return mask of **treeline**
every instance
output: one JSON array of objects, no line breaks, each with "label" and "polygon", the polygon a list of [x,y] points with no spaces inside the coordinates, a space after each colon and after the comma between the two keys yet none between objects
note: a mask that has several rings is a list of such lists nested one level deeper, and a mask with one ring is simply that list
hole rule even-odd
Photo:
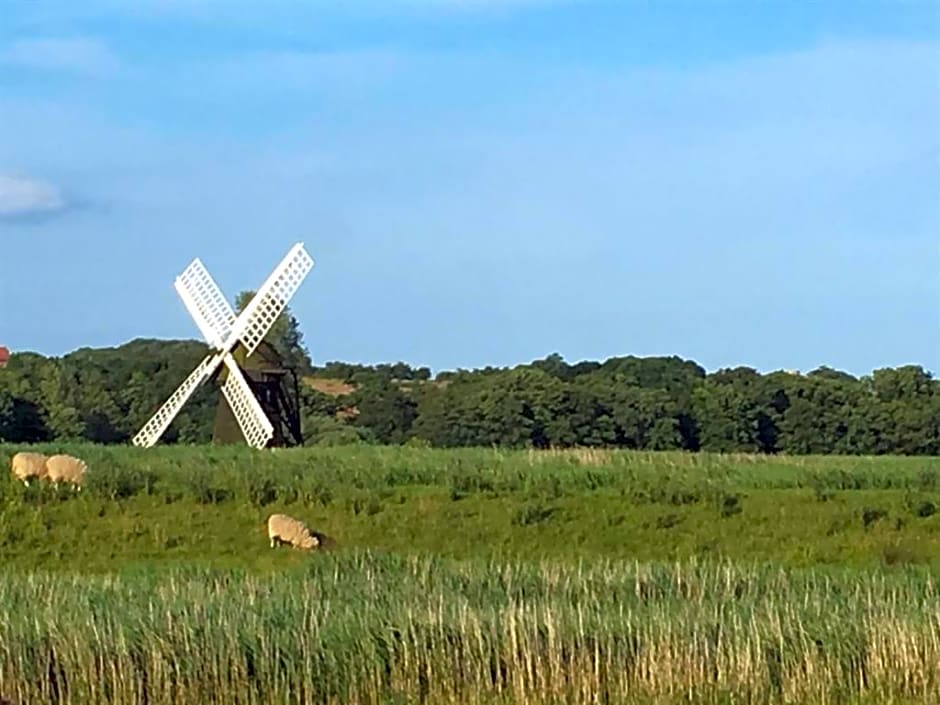
[{"label": "treeline", "polygon": [[[604,361],[569,364],[556,354],[513,368],[490,368],[438,373],[400,363],[372,367],[333,362],[313,369],[302,390],[303,427],[306,443],[416,443],[444,447],[467,446],[538,447],[586,446],[800,454],[940,454],[940,383],[919,365],[880,369],[860,378],[826,367],[804,374],[781,372],[762,374],[746,366],[709,373],[694,362],[674,357],[616,357]],[[79,350],[58,359],[27,353],[13,354],[7,368],[0,372],[0,440],[19,442],[84,439],[102,443],[126,443],[207,352],[205,345],[191,341],[136,340],[118,348]],[[168,442],[198,443],[210,441],[218,393],[208,384],[190,401],[163,439]]]}]

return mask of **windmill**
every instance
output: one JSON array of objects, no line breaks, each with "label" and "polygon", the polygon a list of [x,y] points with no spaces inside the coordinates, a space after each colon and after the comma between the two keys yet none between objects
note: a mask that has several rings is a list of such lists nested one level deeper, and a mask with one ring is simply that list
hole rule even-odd
[{"label": "windmill", "polygon": [[258,347],[314,264],[302,243],[297,243],[288,252],[241,313],[237,316],[200,260],[196,257],[175,281],[174,285],[180,297],[212,351],[197,366],[132,439],[134,446],[152,447],[165,431],[193,393],[206,381],[216,375],[222,381],[221,390],[248,445],[264,449],[274,434],[274,428],[241,370],[237,360],[244,362]]}]

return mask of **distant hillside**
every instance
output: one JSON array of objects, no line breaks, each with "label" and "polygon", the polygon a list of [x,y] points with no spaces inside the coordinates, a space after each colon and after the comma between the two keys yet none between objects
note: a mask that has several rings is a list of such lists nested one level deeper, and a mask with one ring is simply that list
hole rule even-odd
[{"label": "distant hillside", "polygon": [[357,390],[358,386],[344,381],[340,379],[328,378],[320,378],[311,376],[303,377],[303,382],[308,385],[313,389],[323,394],[336,397],[351,394]]},{"label": "distant hillside", "polygon": [[[324,444],[413,442],[435,446],[565,447],[582,446],[667,450],[809,454],[940,454],[940,383],[917,365],[881,369],[861,378],[825,367],[802,374],[783,371],[762,374],[747,366],[707,373],[698,363],[677,357],[620,357],[570,364],[555,354],[513,367],[432,372],[400,362],[372,366],[330,362],[303,376],[301,403],[305,443]],[[201,342],[138,339],[114,348],[81,349],[59,358],[14,352],[0,375],[0,440],[23,442],[85,439],[101,443],[126,443],[209,351]],[[164,436],[165,443],[200,443],[209,441],[219,392],[213,384],[199,389]]]}]

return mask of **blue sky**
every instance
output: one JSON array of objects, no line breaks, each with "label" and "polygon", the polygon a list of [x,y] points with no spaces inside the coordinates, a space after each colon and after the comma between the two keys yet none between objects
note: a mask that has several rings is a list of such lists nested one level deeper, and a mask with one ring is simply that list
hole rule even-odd
[{"label": "blue sky", "polygon": [[518,364],[558,351],[569,361],[624,355],[681,355],[711,370],[743,364],[765,371],[828,365],[857,374],[911,362],[940,372],[940,7],[934,2],[817,2],[481,0],[353,0],[343,3],[85,0],[81,2],[0,1],[0,344],[57,356],[83,346],[113,346],[137,337],[194,338],[199,335],[171,285],[175,276],[198,255],[228,295],[258,286],[293,242],[304,241],[317,264],[291,303],[315,361],[404,362],[440,369]]}]

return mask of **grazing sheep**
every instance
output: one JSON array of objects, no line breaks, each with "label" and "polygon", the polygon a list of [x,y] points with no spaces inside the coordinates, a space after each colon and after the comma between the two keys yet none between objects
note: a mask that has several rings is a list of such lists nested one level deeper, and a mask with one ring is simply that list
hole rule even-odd
[{"label": "grazing sheep", "polygon": [[44,454],[29,452],[18,452],[13,457],[11,463],[11,471],[14,476],[28,486],[30,479],[34,477],[38,479],[42,479],[46,477],[46,464],[47,458]]},{"label": "grazing sheep", "polygon": [[85,462],[72,456],[59,454],[51,456],[46,460],[46,475],[47,479],[57,485],[62,482],[68,482],[75,486],[80,490],[84,479],[84,476],[87,466]]},{"label": "grazing sheep", "polygon": [[321,543],[319,536],[313,532],[301,521],[283,514],[271,514],[267,520],[268,534],[272,548],[283,543],[289,544],[294,547],[309,550],[319,547]]}]

